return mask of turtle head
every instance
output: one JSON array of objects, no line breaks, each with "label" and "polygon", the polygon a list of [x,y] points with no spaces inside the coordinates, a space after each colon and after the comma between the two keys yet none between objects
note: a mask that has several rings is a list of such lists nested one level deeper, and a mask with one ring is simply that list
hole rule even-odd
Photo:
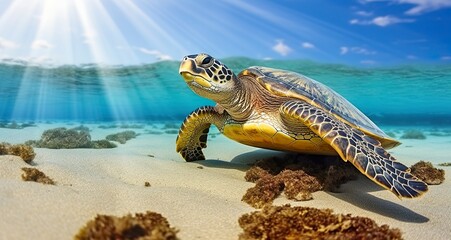
[{"label": "turtle head", "polygon": [[195,55],[189,55],[184,57],[179,68],[179,72],[191,89],[199,95],[216,101],[220,100],[231,93],[234,89],[236,79],[236,75],[226,66],[216,59],[207,54],[199,54]]}]

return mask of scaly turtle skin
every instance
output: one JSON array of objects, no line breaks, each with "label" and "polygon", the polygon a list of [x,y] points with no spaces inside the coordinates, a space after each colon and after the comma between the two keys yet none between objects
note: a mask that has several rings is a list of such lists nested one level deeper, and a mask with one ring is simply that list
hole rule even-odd
[{"label": "scaly turtle skin", "polygon": [[206,147],[209,128],[213,123],[226,137],[244,144],[262,148],[312,154],[339,155],[343,160],[351,162],[359,171],[378,184],[392,192],[399,197],[417,197],[427,191],[427,185],[410,173],[410,169],[395,159],[385,150],[401,144],[389,137],[361,112],[344,98],[325,85],[299,74],[287,71],[262,67],[250,67],[244,70],[237,76],[222,63],[206,54],[185,56],[180,66],[180,73],[190,88],[199,95],[211,99],[217,103],[216,107],[208,106],[200,107],[187,117],[181,127],[176,142],[176,151],[180,153],[186,161],[205,160],[202,149]]}]

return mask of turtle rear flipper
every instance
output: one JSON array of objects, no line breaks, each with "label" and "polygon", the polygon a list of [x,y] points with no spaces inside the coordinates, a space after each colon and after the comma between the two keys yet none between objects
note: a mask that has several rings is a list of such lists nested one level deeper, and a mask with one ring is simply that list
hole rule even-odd
[{"label": "turtle rear flipper", "polygon": [[217,125],[221,123],[222,119],[224,118],[221,114],[216,111],[214,107],[209,106],[205,106],[197,109],[187,116],[182,125],[179,132],[176,142],[176,151],[180,153],[185,160],[189,162],[199,160],[205,160],[205,157],[201,149],[207,147],[207,140],[209,129],[212,123]]},{"label": "turtle rear flipper", "polygon": [[349,126],[322,110],[300,101],[289,101],[282,105],[280,109],[282,116],[296,119],[302,122],[334,148],[344,161],[349,161],[361,172],[369,178],[383,187],[389,190],[399,197],[405,197],[409,198],[418,197],[428,190],[427,185],[416,177],[411,174],[409,168],[399,162],[386,151],[382,147],[380,142],[366,135],[362,132]]}]

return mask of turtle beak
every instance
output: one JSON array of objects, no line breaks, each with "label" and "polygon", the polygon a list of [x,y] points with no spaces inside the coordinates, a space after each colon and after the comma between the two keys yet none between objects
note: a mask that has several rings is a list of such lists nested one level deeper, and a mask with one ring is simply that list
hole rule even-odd
[{"label": "turtle beak", "polygon": [[196,67],[196,66],[195,62],[191,59],[187,59],[182,61],[179,70],[179,74],[181,74],[185,81],[185,82],[190,83],[194,82],[202,86],[203,87],[208,88],[212,86],[210,82],[204,78],[202,76],[201,78],[202,69]]},{"label": "turtle beak", "polygon": [[190,59],[185,59],[187,60],[183,60],[180,65],[179,70],[179,74],[181,74],[185,72],[190,72],[194,70],[192,69],[195,69],[194,65],[195,65],[193,61]]}]

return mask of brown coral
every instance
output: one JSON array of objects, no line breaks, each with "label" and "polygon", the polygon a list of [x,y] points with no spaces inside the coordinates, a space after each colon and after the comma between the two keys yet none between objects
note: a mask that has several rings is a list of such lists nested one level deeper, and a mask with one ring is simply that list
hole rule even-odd
[{"label": "brown coral", "polygon": [[269,176],[267,177],[261,178],[257,181],[255,186],[248,189],[244,196],[242,197],[242,201],[243,201],[256,208],[260,208],[267,204],[272,202],[277,196],[279,196],[283,189],[284,188],[283,183],[280,178]]},{"label": "brown coral", "polygon": [[284,192],[288,199],[292,199],[301,201],[305,200],[309,200],[313,198],[311,193],[322,189],[322,185],[316,177],[311,176],[307,174],[302,170],[285,170],[276,176],[282,180],[284,184]]},{"label": "brown coral", "polygon": [[73,238],[77,240],[92,239],[122,239],[126,240],[131,239],[154,240],[174,240],[179,239],[176,237],[177,229],[171,228],[166,218],[164,218],[161,214],[149,211],[145,213],[136,213],[134,217],[130,214],[122,217],[118,217],[106,215],[97,215],[94,220],[90,220],[84,227],[80,229],[78,234]]},{"label": "brown coral", "polygon": [[254,166],[247,170],[244,177],[246,181],[251,182],[255,182],[260,179],[266,177],[272,176],[269,172],[258,166]]},{"label": "brown coral", "polygon": [[343,162],[337,157],[314,156],[308,155],[289,155],[282,158],[278,158],[274,157],[258,161],[257,163],[246,172],[245,177],[246,181],[255,182],[255,186],[249,189],[243,197],[242,200],[254,207],[259,208],[263,207],[266,203],[271,203],[283,190],[289,199],[302,200],[308,200],[312,199],[311,193],[320,190],[334,191],[343,183],[356,178],[358,173],[353,166]]},{"label": "brown coral", "polygon": [[30,163],[34,158],[36,154],[35,154],[34,150],[31,146],[23,144],[18,144],[14,145],[7,143],[0,143],[0,155],[13,155],[21,157],[26,163]]},{"label": "brown coral", "polygon": [[244,214],[238,220],[240,227],[245,231],[239,235],[239,240],[258,239],[403,239],[400,230],[391,228],[387,225],[378,226],[373,219],[362,217],[354,217],[350,215],[334,214],[332,210],[328,209],[320,209],[305,207],[291,207],[289,204],[284,206],[267,206],[260,211],[253,212],[249,214]]},{"label": "brown coral", "polygon": [[25,181],[32,181],[44,184],[47,184],[54,185],[55,183],[52,179],[47,176],[42,172],[35,168],[29,168],[25,167],[21,169],[25,172],[22,175],[22,179]]},{"label": "brown coral", "polygon": [[441,184],[445,179],[445,171],[442,169],[434,168],[431,162],[430,162],[421,161],[411,166],[411,173],[423,181],[428,184],[433,185]]}]

